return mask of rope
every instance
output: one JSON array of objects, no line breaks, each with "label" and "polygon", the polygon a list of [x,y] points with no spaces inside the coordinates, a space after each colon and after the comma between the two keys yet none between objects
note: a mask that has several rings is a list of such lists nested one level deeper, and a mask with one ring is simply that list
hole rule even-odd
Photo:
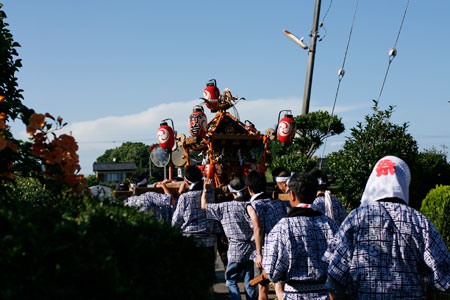
[{"label": "rope", "polygon": [[[345,73],[344,68],[346,61],[348,53],[350,43],[356,17],[357,11],[359,4],[359,0],[356,0],[356,4],[355,7],[351,26],[348,37],[344,56],[341,68],[338,73],[338,83],[336,91],[333,105],[332,110],[328,124],[327,132],[325,140],[323,149],[322,158],[324,157],[328,136],[330,129],[333,117],[337,99],[339,93],[341,82]],[[322,163],[323,159],[322,159],[319,164],[319,169],[323,168],[322,167]]]},{"label": "rope", "polygon": [[407,0],[407,3],[403,14],[402,19],[397,35],[394,45],[389,52],[389,60],[385,75],[383,81],[378,97],[377,101],[378,103],[380,99],[384,88],[387,77],[389,72],[390,66],[395,57],[397,53],[396,48],[401,32],[403,26],[407,11],[409,6],[410,0]]}]

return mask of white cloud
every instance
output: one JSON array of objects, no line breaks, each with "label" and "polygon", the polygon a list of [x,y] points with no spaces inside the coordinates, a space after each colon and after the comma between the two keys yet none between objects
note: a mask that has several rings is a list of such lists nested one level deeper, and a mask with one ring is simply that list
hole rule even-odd
[{"label": "white cloud", "polygon": [[[176,132],[188,135],[188,118],[194,106],[200,104],[199,100],[191,100],[193,101],[167,103],[158,105],[140,113],[131,115],[105,117],[95,120],[74,123],[67,127],[64,131],[71,132],[78,142],[79,148],[80,163],[84,174],[93,174],[92,165],[96,158],[101,155],[108,149],[119,147],[123,142],[130,141],[140,141],[149,145],[157,143],[156,133],[159,127],[160,121],[167,118],[173,119]],[[237,104],[237,108],[241,121],[249,120],[255,124],[256,128],[262,132],[269,128],[273,128],[277,121],[279,111],[285,109],[292,109],[293,114],[297,115],[301,113],[301,101],[297,98],[290,98],[268,99],[251,100],[253,101],[244,100]],[[335,112],[347,112],[352,110],[359,109],[359,107],[336,107]],[[331,110],[331,107],[311,107],[311,111],[319,110]],[[215,115],[207,111],[208,121]],[[233,114],[232,108],[229,112]]]}]

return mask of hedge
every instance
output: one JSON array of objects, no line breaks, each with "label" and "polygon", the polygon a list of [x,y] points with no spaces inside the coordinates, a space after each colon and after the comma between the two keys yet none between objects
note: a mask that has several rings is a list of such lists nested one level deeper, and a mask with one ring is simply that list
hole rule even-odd
[{"label": "hedge", "polygon": [[167,224],[154,220],[147,214],[112,203],[99,203],[89,198],[72,197],[65,195],[57,205],[40,205],[19,201],[0,201],[0,277],[0,299],[7,299],[157,299],[209,299],[208,288],[212,284],[208,271],[208,255],[195,246],[193,239],[183,237],[178,231]]},{"label": "hedge", "polygon": [[426,197],[423,201],[420,211],[430,219],[436,227],[440,233],[448,248],[450,249],[450,185],[438,185],[428,193]]}]

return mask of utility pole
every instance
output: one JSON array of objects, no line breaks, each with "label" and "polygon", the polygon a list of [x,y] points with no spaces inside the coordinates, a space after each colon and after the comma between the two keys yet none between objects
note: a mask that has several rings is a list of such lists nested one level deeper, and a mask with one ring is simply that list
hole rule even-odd
[{"label": "utility pole", "polygon": [[310,44],[308,52],[308,62],[305,83],[304,95],[303,100],[302,115],[306,115],[309,111],[309,107],[311,92],[312,80],[314,67],[314,63],[316,48],[316,43],[318,36],[319,19],[320,13],[321,0],[316,0],[315,4],[315,8],[313,21],[311,35],[310,33],[311,39]]}]

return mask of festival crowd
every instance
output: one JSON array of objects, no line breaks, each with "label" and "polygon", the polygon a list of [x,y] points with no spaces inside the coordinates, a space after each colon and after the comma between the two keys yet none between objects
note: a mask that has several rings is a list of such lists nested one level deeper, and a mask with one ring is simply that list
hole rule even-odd
[{"label": "festival crowd", "polygon": [[232,300],[242,299],[237,282],[243,277],[246,299],[268,299],[269,283],[273,282],[277,299],[425,299],[431,290],[450,291],[450,254],[435,226],[423,215],[409,206],[409,187],[411,176],[408,165],[396,156],[385,156],[377,162],[367,182],[359,207],[348,214],[339,200],[329,192],[327,175],[318,169],[309,173],[291,173],[282,168],[273,171],[273,176],[279,193],[287,194],[289,201],[281,201],[276,193],[270,195],[266,193],[267,182],[264,174],[252,170],[245,178],[237,177],[230,181],[227,190],[232,199],[215,204],[215,188],[210,179],[204,178],[199,168],[192,166],[186,166],[184,180],[178,191],[179,197],[172,195],[165,180],[153,186],[163,189],[164,193],[149,192],[128,198],[125,203],[144,211],[152,211],[154,217],[169,222],[186,236],[191,236],[210,256],[211,277],[215,275],[215,261],[218,251],[224,265],[226,283]]}]

